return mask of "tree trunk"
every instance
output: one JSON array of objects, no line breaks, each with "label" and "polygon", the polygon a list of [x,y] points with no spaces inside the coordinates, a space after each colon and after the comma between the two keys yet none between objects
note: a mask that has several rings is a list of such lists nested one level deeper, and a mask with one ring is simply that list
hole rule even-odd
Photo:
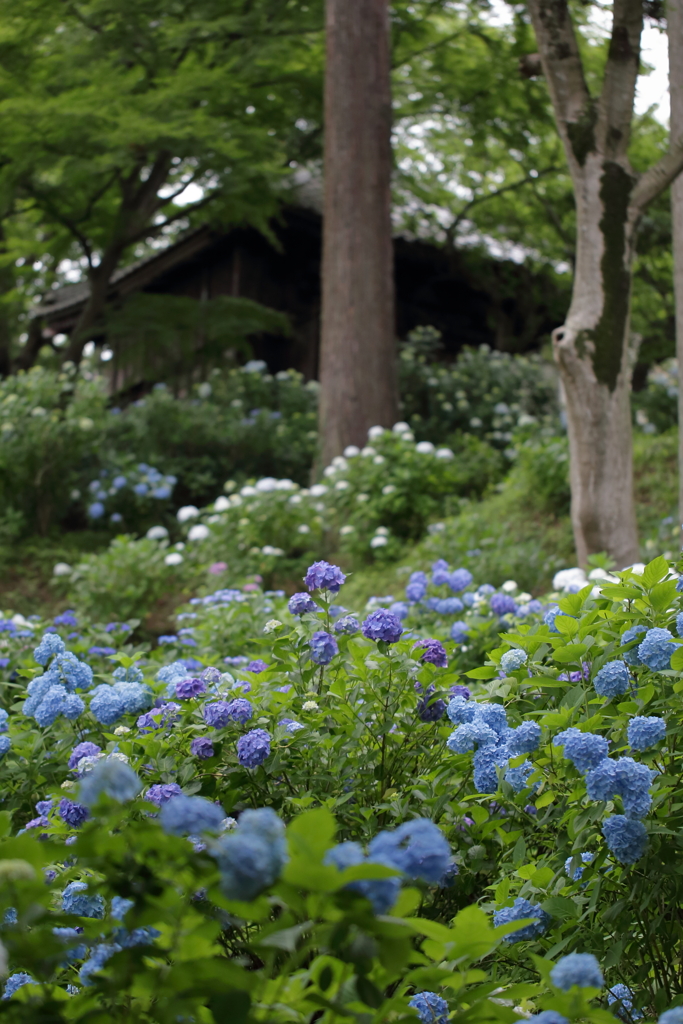
[{"label": "tree trunk", "polygon": [[630,405],[631,351],[629,341],[629,312],[635,224],[629,222],[629,199],[635,180],[621,166],[592,154],[587,158],[583,170],[583,187],[577,190],[577,250],[572,300],[565,324],[553,333],[554,355],[559,366],[565,392],[570,450],[571,514],[578,561],[583,566],[591,553],[608,552],[620,568],[637,561],[639,553],[633,489],[631,412]]},{"label": "tree trunk", "polygon": [[90,288],[88,297],[70,336],[65,358],[73,361],[76,365],[80,364],[85,344],[91,339],[91,335],[98,325],[105,310],[110,281],[121,257],[123,247],[116,246],[104,252],[101,262],[89,271],[89,280]]},{"label": "tree trunk", "polygon": [[389,21],[387,0],[327,0],[327,62],[325,92],[324,210],[320,371],[320,430],[324,465],[351,443],[362,446],[372,425],[392,426],[397,417],[398,406],[396,365],[390,182],[392,162]]},{"label": "tree trunk", "polygon": [[[676,335],[676,350],[679,373],[678,415],[679,429],[679,524],[683,532],[683,384],[682,378],[683,374],[683,176],[678,176],[671,185],[671,192]],[[667,0],[667,19],[669,52],[670,132],[673,142],[683,139],[683,0]]]}]

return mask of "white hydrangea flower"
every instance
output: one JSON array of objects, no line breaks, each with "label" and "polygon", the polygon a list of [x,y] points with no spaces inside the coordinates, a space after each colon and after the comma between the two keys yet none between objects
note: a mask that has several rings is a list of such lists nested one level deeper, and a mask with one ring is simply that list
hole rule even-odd
[{"label": "white hydrangea flower", "polygon": [[433,443],[428,441],[423,441],[416,444],[415,449],[417,453],[422,454],[431,454],[435,452],[435,447]]},{"label": "white hydrangea flower", "polygon": [[53,570],[53,576],[58,577],[63,577],[71,575],[73,572],[73,567],[65,562],[59,562],[54,565]]},{"label": "white hydrangea flower", "polygon": [[297,532],[301,534],[308,534],[311,532],[310,527],[306,524],[300,524],[297,528]]},{"label": "white hydrangea flower", "polygon": [[198,508],[193,505],[188,505],[180,508],[177,513],[177,521],[182,524],[191,519],[197,517],[200,513]]},{"label": "white hydrangea flower", "polygon": [[258,492],[255,487],[248,485],[241,488],[240,493],[243,497],[252,497],[258,494]]},{"label": "white hydrangea flower", "polygon": [[342,526],[340,530],[340,535],[345,536],[355,532],[355,527],[351,524],[347,524]]},{"label": "white hydrangea flower", "polygon": [[400,435],[410,431],[410,427],[409,424],[403,421],[399,421],[393,425],[392,429],[392,433]]},{"label": "white hydrangea flower", "polygon": [[516,581],[512,580],[507,580],[502,584],[501,588],[504,592],[508,593],[512,593],[517,589],[517,585]]},{"label": "white hydrangea flower", "polygon": [[265,623],[263,632],[266,634],[272,633],[283,625],[281,621],[277,619],[272,619]]},{"label": "white hydrangea flower", "polygon": [[271,477],[265,477],[256,482],[255,488],[258,493],[269,493],[276,489],[277,482],[275,478]]},{"label": "white hydrangea flower", "polygon": [[384,535],[380,534],[373,537],[370,542],[370,548],[375,549],[384,546],[388,543],[388,538]]},{"label": "white hydrangea flower", "polygon": [[146,538],[152,540],[165,540],[168,536],[168,530],[159,524],[158,526],[154,526],[149,529],[146,534]]},{"label": "white hydrangea flower", "polygon": [[265,545],[261,550],[262,555],[278,557],[284,555],[283,549],[269,545]]},{"label": "white hydrangea flower", "polygon": [[369,428],[367,437],[371,440],[375,440],[382,436],[385,432],[385,428],[381,426],[374,426]]},{"label": "white hydrangea flower", "polygon": [[210,536],[210,531],[209,527],[203,524],[196,524],[188,531],[188,541],[202,541],[206,539]]},{"label": "white hydrangea flower", "polygon": [[168,566],[175,566],[181,564],[184,560],[182,555],[178,552],[172,552],[164,557],[164,563]]},{"label": "white hydrangea flower", "polygon": [[443,460],[450,460],[455,457],[453,452],[450,448],[446,447],[442,447],[437,449],[435,453],[436,457]]},{"label": "white hydrangea flower", "polygon": [[342,491],[350,488],[350,483],[346,480],[338,480],[335,485],[335,490]]},{"label": "white hydrangea flower", "polygon": [[382,495],[389,495],[393,493],[397,490],[396,486],[392,484],[386,484],[382,489]]},{"label": "white hydrangea flower", "polygon": [[312,497],[321,497],[327,493],[328,489],[324,484],[314,484],[310,489],[310,493]]},{"label": "white hydrangea flower", "polygon": [[319,706],[316,701],[310,700],[304,703],[302,707],[302,711],[315,711],[319,710]]},{"label": "white hydrangea flower", "polygon": [[381,465],[386,461],[383,455],[378,454],[373,457],[373,464],[377,465]]},{"label": "white hydrangea flower", "polygon": [[369,445],[363,448],[360,453],[361,457],[371,457],[376,455],[377,453],[375,448]]},{"label": "white hydrangea flower", "polygon": [[225,495],[220,495],[214,503],[214,511],[218,513],[226,511],[231,508],[231,500]]},{"label": "white hydrangea flower", "polygon": [[354,445],[348,445],[344,450],[344,455],[347,459],[357,457],[360,453],[360,448]]}]

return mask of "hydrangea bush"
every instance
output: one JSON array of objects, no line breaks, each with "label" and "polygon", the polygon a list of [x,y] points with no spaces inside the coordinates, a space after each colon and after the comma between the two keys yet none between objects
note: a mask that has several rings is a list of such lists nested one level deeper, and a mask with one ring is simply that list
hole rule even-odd
[{"label": "hydrangea bush", "polygon": [[[604,1024],[610,1013],[654,1017],[682,1001],[677,960],[669,954],[680,943],[678,845],[679,732],[683,655],[680,582],[672,566],[661,558],[645,566],[588,580],[578,571],[561,575],[549,600],[534,602],[511,583],[496,590],[442,559],[406,580],[405,599],[344,608],[345,573],[321,558],[309,566],[298,594],[264,593],[256,582],[197,596],[179,610],[177,631],[151,645],[136,642],[131,622],[89,623],[70,610],[52,623],[14,615],[0,622],[5,680],[0,750],[4,775],[0,861],[7,1010],[18,1020],[221,1020],[264,1021],[450,1019],[516,1021],[537,1013],[548,1024],[581,1019]],[[468,636],[480,627],[490,639],[471,668]]]}]

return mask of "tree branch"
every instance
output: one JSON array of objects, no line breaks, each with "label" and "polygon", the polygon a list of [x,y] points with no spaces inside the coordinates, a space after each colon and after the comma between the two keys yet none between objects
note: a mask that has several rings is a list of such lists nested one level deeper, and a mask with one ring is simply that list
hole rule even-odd
[{"label": "tree branch", "polygon": [[490,199],[495,198],[505,193],[518,189],[524,185],[538,181],[542,177],[548,174],[558,172],[561,168],[552,166],[546,168],[539,172],[534,176],[527,174],[524,178],[482,195],[475,197],[466,203],[457,216],[451,225],[447,230],[447,234],[454,235],[460,225],[469,211],[474,207]]},{"label": "tree branch", "polygon": [[612,159],[625,156],[629,145],[636,87],[640,57],[640,44],[643,22],[642,0],[614,0],[613,11],[613,24],[602,90],[598,106],[598,118],[597,131],[606,156]]},{"label": "tree branch", "polygon": [[571,168],[575,174],[585,158],[586,141],[590,150],[593,115],[593,102],[586,83],[583,66],[567,0],[530,0],[529,7],[535,32],[544,75],[546,79],[559,128]]},{"label": "tree branch", "polygon": [[679,139],[677,146],[666,154],[654,165],[641,175],[632,193],[629,209],[629,219],[635,220],[640,216],[647,206],[669,186],[683,169],[683,139]]}]

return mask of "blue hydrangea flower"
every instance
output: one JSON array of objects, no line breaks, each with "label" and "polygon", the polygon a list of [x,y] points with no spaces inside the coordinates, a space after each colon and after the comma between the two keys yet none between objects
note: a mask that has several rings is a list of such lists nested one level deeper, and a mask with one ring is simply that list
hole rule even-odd
[{"label": "blue hydrangea flower", "polygon": [[[621,637],[621,644],[624,645],[633,641],[641,635],[647,632],[647,627],[638,623],[625,631]],[[623,654],[623,660],[630,666],[635,667],[642,664],[641,660],[638,654],[638,644],[631,649]]]},{"label": "blue hydrangea flower", "polygon": [[205,735],[201,737],[197,737],[191,741],[190,751],[192,755],[197,757],[202,760],[208,759],[214,756],[214,748],[211,739]]},{"label": "blue hydrangea flower", "polygon": [[121,951],[122,946],[117,943],[102,943],[92,948],[90,958],[84,962],[79,972],[79,979],[84,986],[88,986],[92,984],[91,978],[92,974],[102,970],[108,961],[114,954]]},{"label": "blue hydrangea flower", "polygon": [[[168,684],[173,687],[174,693],[175,683],[187,676],[187,669],[183,661],[173,661],[170,665],[164,666],[157,672],[156,678],[157,680]],[[169,692],[167,695],[171,695]]]},{"label": "blue hydrangea flower", "polygon": [[245,810],[240,815],[237,827],[211,844],[209,851],[218,864],[223,892],[229,899],[252,900],[265,888],[273,884],[278,878],[287,860],[287,852],[284,823],[270,807],[254,810]]},{"label": "blue hydrangea flower", "polygon": [[602,831],[609,848],[617,860],[624,864],[629,865],[635,863],[644,854],[647,844],[647,832],[642,822],[628,818],[622,815],[613,815],[605,820]]},{"label": "blue hydrangea flower", "polygon": [[185,835],[200,835],[205,832],[218,832],[225,815],[222,807],[204,798],[197,796],[187,796],[182,794],[173,797],[161,805],[160,820],[163,830],[168,834],[180,836]]},{"label": "blue hydrangea flower", "polygon": [[628,757],[622,757],[617,760],[605,759],[586,776],[587,793],[590,799],[606,801],[616,796],[621,796],[626,816],[630,818],[641,818],[649,811],[651,804],[649,788],[653,779],[657,773]]},{"label": "blue hydrangea flower", "polygon": [[409,582],[405,589],[406,600],[413,604],[420,602],[425,596],[428,584],[416,581],[414,582]]},{"label": "blue hydrangea flower", "polygon": [[476,790],[481,793],[495,793],[498,788],[498,782],[497,767],[506,767],[510,757],[510,751],[504,743],[497,746],[491,745],[482,746],[475,752],[473,762],[474,772],[473,781]]},{"label": "blue hydrangea flower", "polygon": [[77,828],[87,820],[90,815],[88,808],[83,805],[62,797],[58,807],[58,812],[61,818],[69,825],[74,828]]},{"label": "blue hydrangea flower", "polygon": [[518,648],[514,648],[505,652],[501,657],[500,666],[506,674],[518,670],[527,662],[528,656],[526,652]]},{"label": "blue hydrangea flower", "polygon": [[501,737],[506,736],[508,732],[507,715],[504,706],[500,704],[478,703],[475,705],[478,717],[497,733]]},{"label": "blue hydrangea flower", "polygon": [[469,637],[469,627],[464,621],[460,620],[453,623],[451,627],[450,634],[451,639],[460,644],[465,644]]},{"label": "blue hydrangea flower", "polygon": [[141,790],[142,786],[136,773],[128,764],[114,756],[110,756],[99,761],[81,780],[79,789],[80,801],[88,807],[92,807],[103,793],[120,803],[125,803],[135,798]]},{"label": "blue hydrangea flower", "polygon": [[608,755],[608,741],[603,737],[596,734],[582,732],[572,727],[556,735],[553,741],[553,745],[563,746],[565,755],[581,773],[585,773],[598,766]]},{"label": "blue hydrangea flower", "polygon": [[443,559],[439,559],[432,564],[432,583],[436,586],[441,586],[450,583],[450,568],[447,562]]},{"label": "blue hydrangea flower", "polygon": [[494,911],[493,920],[496,927],[526,918],[534,918],[534,921],[505,936],[504,941],[509,944],[515,942],[537,938],[544,934],[551,922],[551,917],[540,907],[521,897],[516,898],[512,907],[507,907]]},{"label": "blue hydrangea flower", "polygon": [[630,1024],[631,1021],[635,1020],[642,1019],[643,1013],[635,1008],[633,1004],[633,994],[630,988],[623,983],[619,983],[608,990],[607,997],[608,1004],[614,1007],[614,1011],[618,1017]]},{"label": "blue hydrangea flower", "polygon": [[467,753],[479,748],[497,745],[499,739],[498,734],[479,718],[472,721],[462,724],[450,735],[447,741],[447,748],[457,754]]},{"label": "blue hydrangea flower", "polygon": [[6,1000],[11,998],[15,994],[17,990],[25,985],[30,984],[34,985],[38,983],[26,972],[18,972],[9,976],[5,984],[2,998]]},{"label": "blue hydrangea flower", "polygon": [[676,617],[676,632],[679,637],[683,637],[683,612],[679,612]]},{"label": "blue hydrangea flower", "polygon": [[101,748],[96,744],[89,741],[83,741],[75,746],[68,760],[68,767],[73,770],[82,758],[95,756],[101,752]]},{"label": "blue hydrangea flower", "polygon": [[[583,875],[584,871],[583,866],[579,865],[576,867],[573,873],[571,873],[572,855],[566,859],[564,867],[565,874],[573,881],[579,881]],[[591,863],[594,858],[594,854],[590,852],[582,852],[580,856],[583,864]]]},{"label": "blue hydrangea flower", "polygon": [[[371,903],[373,910],[376,914],[383,914],[388,912],[395,903],[401,887],[401,879],[397,876],[378,879],[363,879],[349,883],[345,888],[351,891],[357,892],[366,898]],[[323,863],[336,867],[339,871],[368,862],[359,843],[348,841],[339,844],[326,852]]]},{"label": "blue hydrangea flower", "polygon": [[467,569],[459,568],[449,575],[448,585],[454,593],[458,593],[464,590],[471,585],[473,578],[472,574]]},{"label": "blue hydrangea flower", "polygon": [[252,729],[237,741],[237,754],[239,763],[243,766],[250,768],[255,768],[261,765],[270,754],[270,735],[265,729]]},{"label": "blue hydrangea flower", "polygon": [[408,1005],[416,1010],[419,1018],[422,1024],[447,1024],[449,1011],[448,1003],[436,993],[429,991],[423,991],[414,995],[409,1001]]},{"label": "blue hydrangea flower", "polygon": [[438,599],[434,605],[434,610],[440,615],[454,615],[464,611],[464,606],[462,601],[456,597],[447,597],[449,598]]},{"label": "blue hydrangea flower", "polygon": [[[34,708],[27,710],[31,698],[24,704],[24,713],[33,716],[39,726],[46,727],[51,726],[60,714],[67,718],[72,720],[76,718],[85,710],[85,706],[81,698],[75,694],[70,694],[62,684],[52,685],[40,696]],[[32,685],[39,680],[35,680],[29,686],[29,692]]]},{"label": "blue hydrangea flower", "polygon": [[123,702],[121,697],[114,686],[103,684],[96,687],[92,695],[90,703],[90,710],[98,722],[107,726],[114,724],[124,713]]},{"label": "blue hydrangea flower", "polygon": [[118,896],[114,896],[111,901],[110,916],[116,920],[123,921],[126,913],[135,905],[133,900]]},{"label": "blue hydrangea flower", "polygon": [[104,918],[105,902],[101,895],[86,895],[88,888],[86,883],[78,881],[73,881],[63,890],[61,899],[63,912],[95,919]]},{"label": "blue hydrangea flower", "polygon": [[419,656],[421,661],[430,663],[440,668],[448,668],[448,660],[446,651],[441,642],[435,639],[424,639],[416,642],[413,646],[413,650],[422,649],[422,654]]},{"label": "blue hydrangea flower", "polygon": [[671,657],[675,648],[681,644],[674,644],[670,642],[673,638],[669,630],[661,628],[654,628],[647,631],[646,635],[637,648],[639,658],[643,664],[655,671],[661,671],[670,668]]},{"label": "blue hydrangea flower", "polygon": [[513,598],[506,594],[495,594],[490,597],[489,605],[491,610],[495,615],[502,616],[508,614],[514,614],[517,609],[517,605]]},{"label": "blue hydrangea flower", "polygon": [[515,767],[509,767],[506,772],[504,778],[511,785],[515,792],[519,793],[529,786],[528,780],[535,770],[533,766],[527,759],[523,763]]},{"label": "blue hydrangea flower", "polygon": [[466,722],[472,722],[477,715],[478,703],[469,700],[469,689],[468,696],[458,693],[454,695],[448,705],[447,712],[449,719],[455,724],[462,724]]},{"label": "blue hydrangea flower", "polygon": [[354,615],[347,615],[337,620],[334,626],[335,633],[351,635],[357,633],[361,628],[360,623]]},{"label": "blue hydrangea flower", "polygon": [[[205,721],[208,725],[214,728],[224,728],[233,717],[231,710],[231,704],[236,702],[228,702],[220,700],[209,704],[205,704],[202,710],[202,714]],[[250,714],[246,717],[251,717],[251,703],[245,700],[244,703],[249,705]]]},{"label": "blue hydrangea flower", "polygon": [[510,731],[506,736],[506,743],[512,753],[515,754],[532,753],[538,746],[541,738],[541,727],[536,721],[525,721],[520,726],[515,729]]},{"label": "blue hydrangea flower", "polygon": [[176,783],[158,783],[150,786],[145,795],[145,799],[159,806],[167,802],[175,796],[182,795],[182,788]]},{"label": "blue hydrangea flower", "polygon": [[4,709],[0,709],[0,733],[6,732],[8,729],[8,723],[9,717],[8,712]]},{"label": "blue hydrangea flower", "polygon": [[[659,1017],[658,1024],[683,1024],[683,1006],[678,1006],[663,1012]],[[677,587],[678,590],[683,589],[680,585],[683,583],[683,578],[682,576]]]},{"label": "blue hydrangea flower", "polygon": [[310,591],[318,589],[325,589],[334,594],[338,593],[342,585],[345,583],[346,577],[339,567],[331,564],[325,561],[320,561],[312,564],[308,569],[304,581]]},{"label": "blue hydrangea flower", "polygon": [[362,624],[363,635],[368,639],[390,643],[396,643],[403,632],[403,628],[399,619],[386,609],[379,608],[369,614]]},{"label": "blue hydrangea flower", "polygon": [[180,705],[174,702],[170,701],[140,716],[137,720],[136,724],[141,732],[145,732],[170,727],[177,721],[178,713],[181,709]]},{"label": "blue hydrangea flower", "polygon": [[0,738],[0,758],[4,756],[11,748],[11,741],[9,737],[2,735]]},{"label": "blue hydrangea flower", "polygon": [[594,678],[593,685],[598,695],[610,698],[623,694],[629,689],[630,679],[628,667],[624,661],[616,660],[607,663],[600,669]]},{"label": "blue hydrangea flower", "polygon": [[402,621],[410,614],[410,606],[407,602],[401,601],[394,602],[389,606],[388,611]]},{"label": "blue hydrangea flower", "polygon": [[288,602],[288,609],[291,614],[300,616],[307,613],[314,613],[320,610],[308,593],[304,592],[300,592],[293,595]]},{"label": "blue hydrangea flower", "polygon": [[66,647],[64,642],[56,632],[47,632],[43,636],[38,646],[34,649],[33,656],[36,662],[44,667],[52,656],[65,653]]},{"label": "blue hydrangea flower", "polygon": [[311,650],[310,657],[311,661],[322,666],[328,665],[331,661],[339,652],[339,648],[336,638],[331,634],[325,631],[320,630],[315,632],[309,641],[309,646]]},{"label": "blue hydrangea flower", "polygon": [[380,832],[369,844],[368,855],[371,861],[397,868],[413,879],[420,879],[436,884],[448,868],[451,860],[451,853],[449,845],[442,832],[430,819],[418,818],[407,822],[395,829]]},{"label": "blue hydrangea flower", "polygon": [[664,739],[666,732],[666,724],[664,720],[656,716],[646,717],[637,716],[631,719],[627,728],[627,736],[630,747],[635,750],[644,751]]},{"label": "blue hydrangea flower", "polygon": [[558,605],[554,605],[547,610],[543,618],[543,623],[549,627],[550,632],[558,634],[559,632],[555,624],[555,620],[561,613]]},{"label": "blue hydrangea flower", "polygon": [[605,983],[597,960],[594,955],[583,953],[572,953],[561,958],[550,972],[550,979],[555,986],[563,991],[568,991],[575,985],[581,988],[589,987],[602,988]]},{"label": "blue hydrangea flower", "polygon": [[262,659],[255,659],[248,662],[246,666],[246,670],[254,673],[258,674],[264,671],[269,667],[267,663]]}]

